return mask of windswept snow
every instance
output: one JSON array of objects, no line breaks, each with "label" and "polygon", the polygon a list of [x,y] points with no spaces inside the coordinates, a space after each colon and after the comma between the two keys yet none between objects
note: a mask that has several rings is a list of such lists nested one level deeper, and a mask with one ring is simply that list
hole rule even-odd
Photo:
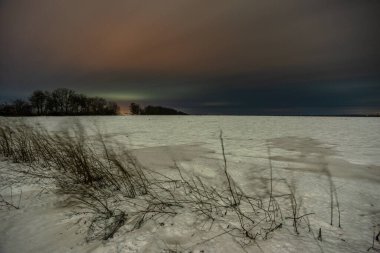
[{"label": "windswept snow", "polygon": [[[99,132],[103,134],[108,145],[133,149],[134,154],[144,166],[169,176],[176,173],[175,165],[188,174],[198,176],[215,185],[222,183],[222,160],[219,134],[222,129],[229,170],[233,178],[245,192],[258,191],[262,182],[259,177],[269,177],[269,156],[273,167],[273,178],[292,182],[300,205],[305,213],[315,213],[309,216],[311,232],[306,228],[297,236],[289,224],[271,235],[267,240],[259,240],[243,249],[230,234],[220,235],[224,228],[216,227],[200,229],[192,213],[184,213],[169,219],[162,224],[149,222],[140,229],[126,234],[122,227],[109,241],[86,243],[86,219],[80,219],[81,214],[74,215],[72,208],[62,197],[49,190],[49,186],[27,181],[12,185],[13,198],[22,191],[20,210],[0,210],[0,253],[43,252],[162,252],[171,250],[181,252],[364,252],[371,246],[374,228],[380,231],[380,118],[286,117],[188,116],[109,116],[103,117],[43,117],[6,119],[45,128],[50,132],[60,132],[80,124],[89,138],[95,138]],[[330,185],[332,181],[335,186],[340,206],[342,228],[338,228],[337,217],[338,213],[334,210],[334,225],[330,226]],[[2,173],[0,178],[1,194],[9,198],[11,189],[3,187],[11,180],[8,174],[15,165],[3,160],[0,164]],[[281,193],[282,184],[274,180],[274,189]],[[322,231],[322,241],[317,240],[319,227]],[[378,241],[375,246],[380,248]]]}]

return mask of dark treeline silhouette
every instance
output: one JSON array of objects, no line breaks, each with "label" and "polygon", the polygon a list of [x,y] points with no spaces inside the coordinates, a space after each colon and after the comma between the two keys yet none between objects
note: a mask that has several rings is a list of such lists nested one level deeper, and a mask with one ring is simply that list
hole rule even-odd
[{"label": "dark treeline silhouette", "polygon": [[130,109],[130,113],[134,115],[188,115],[185,113],[180,111],[174,110],[176,109],[167,108],[159,106],[153,106],[149,105],[144,108],[139,105],[135,103],[131,103],[129,109]]},{"label": "dark treeline silhouette", "polygon": [[64,88],[60,88],[51,92],[38,90],[34,91],[27,101],[18,99],[9,104],[0,104],[0,115],[5,116],[22,116],[45,115],[55,115],[59,116],[70,115],[115,115],[119,113],[119,107],[115,102],[111,102],[99,97],[88,97],[82,94],[79,94],[72,90]]}]

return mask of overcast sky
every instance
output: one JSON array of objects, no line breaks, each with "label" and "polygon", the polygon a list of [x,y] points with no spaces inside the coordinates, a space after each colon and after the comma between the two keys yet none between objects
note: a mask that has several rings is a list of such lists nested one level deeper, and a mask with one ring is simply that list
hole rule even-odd
[{"label": "overcast sky", "polygon": [[221,0],[210,1],[204,0],[44,0],[0,0],[0,101],[8,101],[21,97],[25,98],[35,89],[71,88],[88,95],[101,96],[125,105],[131,102],[169,106],[195,114],[331,114],[380,112],[380,1],[376,0],[295,0],[291,1]]}]

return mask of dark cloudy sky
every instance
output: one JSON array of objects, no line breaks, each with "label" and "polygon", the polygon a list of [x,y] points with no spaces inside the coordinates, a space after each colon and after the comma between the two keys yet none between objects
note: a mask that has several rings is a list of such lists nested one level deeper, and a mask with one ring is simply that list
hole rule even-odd
[{"label": "dark cloudy sky", "polygon": [[25,97],[36,89],[72,88],[88,95],[96,95],[125,104],[132,101],[144,104],[156,104],[170,106],[192,113],[223,114],[314,114],[369,113],[380,112],[380,0],[374,0],[276,0],[161,0],[0,0],[0,100],[7,101],[20,97]]}]

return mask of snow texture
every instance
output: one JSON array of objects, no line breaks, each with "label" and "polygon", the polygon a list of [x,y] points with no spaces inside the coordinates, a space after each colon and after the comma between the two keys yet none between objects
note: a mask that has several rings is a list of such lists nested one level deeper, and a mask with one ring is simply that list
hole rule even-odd
[{"label": "snow texture", "polygon": [[[372,245],[373,231],[380,232],[380,118],[288,117],[186,116],[107,116],[103,117],[49,117],[13,118],[8,120],[45,128],[52,133],[63,131],[78,123],[85,127],[86,133],[90,139],[100,131],[109,145],[129,147],[143,165],[166,175],[174,174],[174,161],[187,173],[201,177],[211,184],[221,184],[222,160],[219,135],[222,129],[230,175],[246,193],[258,189],[257,174],[268,176],[269,156],[272,162],[274,178],[284,178],[293,183],[301,207],[305,213],[315,213],[309,216],[311,232],[306,228],[297,236],[290,225],[278,230],[266,240],[260,240],[242,248],[230,234],[222,234],[223,228],[216,226],[209,230],[196,227],[197,218],[191,213],[184,213],[168,219],[161,225],[151,220],[139,229],[128,233],[122,228],[108,241],[85,242],[86,228],[85,219],[73,214],[71,206],[64,201],[63,197],[49,190],[49,183],[40,184],[26,180],[12,185],[12,189],[5,187],[11,179],[7,174],[15,165],[4,159],[0,161],[1,173],[0,180],[1,194],[8,199],[17,200],[21,192],[20,209],[0,209],[0,253],[91,252],[97,253],[126,252],[364,252]],[[333,226],[330,225],[330,179],[334,183],[340,203],[342,228],[338,228],[336,211]],[[317,240],[318,232],[321,227],[323,241]],[[273,188],[281,191],[281,185],[274,182]],[[380,249],[380,244],[375,240],[375,248]]]}]

